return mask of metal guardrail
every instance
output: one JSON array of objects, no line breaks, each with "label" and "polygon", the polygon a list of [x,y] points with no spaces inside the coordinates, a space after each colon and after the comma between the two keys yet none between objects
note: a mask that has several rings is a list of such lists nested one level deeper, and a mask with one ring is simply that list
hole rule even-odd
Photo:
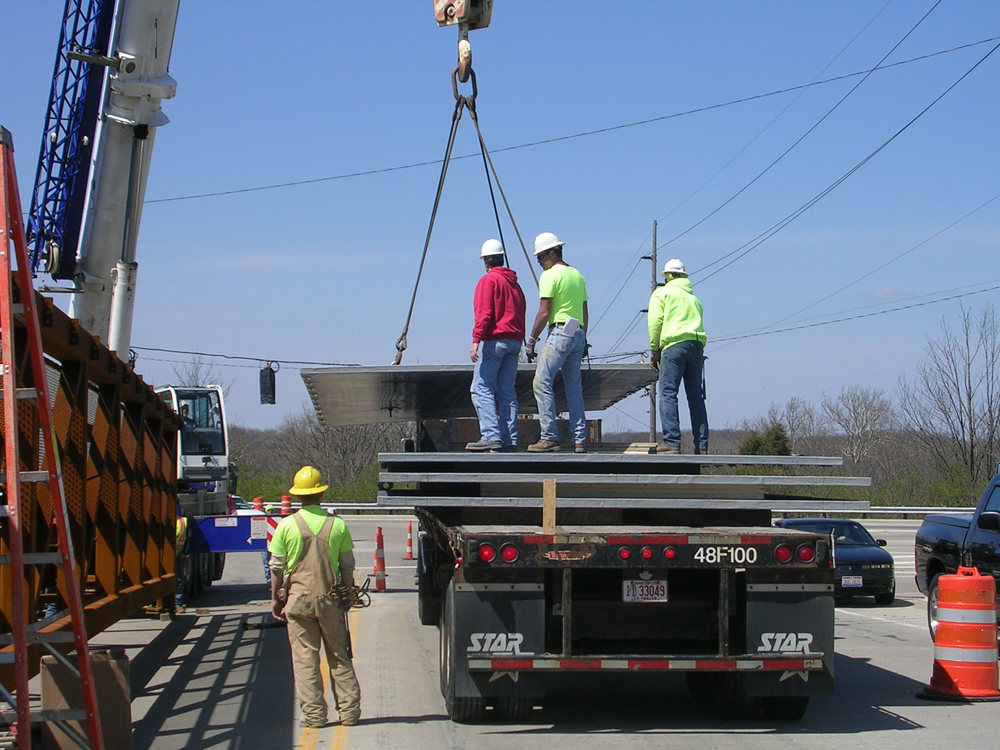
[{"label": "metal guardrail", "polygon": [[[925,515],[935,513],[971,513],[975,512],[975,507],[914,506],[885,506],[871,508],[861,511],[851,511],[842,513],[846,515],[901,515]],[[375,503],[321,503],[322,507],[328,510],[337,510],[362,511],[366,510],[377,511],[381,514],[392,514],[412,512],[414,506],[393,506],[389,507],[381,506]],[[801,513],[804,511],[791,508],[784,508],[776,507],[773,512],[780,513]],[[298,503],[293,503],[293,508],[299,508]]]}]

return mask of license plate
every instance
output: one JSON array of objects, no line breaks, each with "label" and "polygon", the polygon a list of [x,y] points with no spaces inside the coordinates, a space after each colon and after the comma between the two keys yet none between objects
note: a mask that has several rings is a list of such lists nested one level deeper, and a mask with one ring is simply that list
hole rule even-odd
[{"label": "license plate", "polygon": [[667,602],[667,580],[624,580],[622,601],[626,603],[644,603]]},{"label": "license plate", "polygon": [[862,576],[842,576],[842,588],[857,587],[862,587],[863,583],[863,579]]}]

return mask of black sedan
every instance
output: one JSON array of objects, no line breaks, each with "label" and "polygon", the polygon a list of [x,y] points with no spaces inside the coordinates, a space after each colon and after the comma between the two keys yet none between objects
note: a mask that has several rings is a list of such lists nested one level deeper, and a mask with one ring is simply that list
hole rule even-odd
[{"label": "black sedan", "polygon": [[877,605],[887,606],[893,603],[895,595],[894,561],[890,553],[883,548],[888,543],[884,540],[876,540],[859,522],[840,519],[783,519],[775,522],[775,526],[832,535],[834,543],[835,575],[835,596],[846,598],[854,596],[874,596]]}]

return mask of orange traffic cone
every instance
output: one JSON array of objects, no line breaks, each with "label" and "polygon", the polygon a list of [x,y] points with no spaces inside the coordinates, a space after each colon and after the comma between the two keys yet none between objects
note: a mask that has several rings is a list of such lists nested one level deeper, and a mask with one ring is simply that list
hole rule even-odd
[{"label": "orange traffic cone", "polygon": [[291,506],[291,495],[282,495],[281,500],[281,515],[284,516],[290,515],[292,511]]},{"label": "orange traffic cone", "polygon": [[386,579],[384,543],[382,531],[382,527],[377,527],[376,538],[376,543],[374,563],[375,591],[383,591],[387,590]]},{"label": "orange traffic cone", "polygon": [[406,560],[414,560],[413,554],[412,531],[412,520],[408,522],[408,528],[406,542],[406,552],[404,558]]},{"label": "orange traffic cone", "polygon": [[918,696],[926,699],[964,701],[1000,701],[1000,689],[997,656],[996,586],[992,576],[981,576],[976,568],[960,568],[956,575],[943,575],[938,580],[938,625],[934,645],[935,656],[931,681]]}]

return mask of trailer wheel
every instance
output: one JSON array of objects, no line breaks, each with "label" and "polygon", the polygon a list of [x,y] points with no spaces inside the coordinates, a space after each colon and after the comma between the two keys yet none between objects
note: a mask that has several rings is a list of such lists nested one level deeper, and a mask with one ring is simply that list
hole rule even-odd
[{"label": "trailer wheel", "polygon": [[418,589],[418,619],[421,624],[427,626],[440,624],[442,608],[440,594],[441,590],[436,579],[437,564],[433,541],[429,535],[424,534],[418,537],[417,585]]},{"label": "trailer wheel", "polygon": [[524,723],[531,713],[533,706],[533,699],[524,697],[504,697],[495,699],[494,708],[499,720],[504,721],[518,723]]},{"label": "trailer wheel", "polygon": [[722,679],[720,674],[708,672],[686,672],[685,675],[688,689],[692,696],[697,701],[710,704],[715,702],[721,691],[722,687]]},{"label": "trailer wheel", "polygon": [[936,575],[930,582],[928,587],[927,602],[927,620],[929,632],[932,642],[936,640],[936,633],[938,626],[938,600],[939,596],[938,579]]},{"label": "trailer wheel", "polygon": [[[486,699],[479,697],[455,697],[455,658],[452,647],[454,628],[454,613],[449,605],[450,597],[445,593],[440,634],[440,657],[441,687],[449,717],[456,723],[468,723],[480,721],[486,716]],[[453,584],[449,582],[449,590]]]},{"label": "trailer wheel", "polygon": [[725,673],[719,703],[722,714],[728,719],[740,721],[758,718],[761,711],[761,698],[747,695],[747,683],[745,675],[734,673]]},{"label": "trailer wheel", "polygon": [[762,702],[763,715],[768,719],[775,721],[791,722],[801,720],[807,711],[810,696],[778,696],[773,697],[763,697]]}]

